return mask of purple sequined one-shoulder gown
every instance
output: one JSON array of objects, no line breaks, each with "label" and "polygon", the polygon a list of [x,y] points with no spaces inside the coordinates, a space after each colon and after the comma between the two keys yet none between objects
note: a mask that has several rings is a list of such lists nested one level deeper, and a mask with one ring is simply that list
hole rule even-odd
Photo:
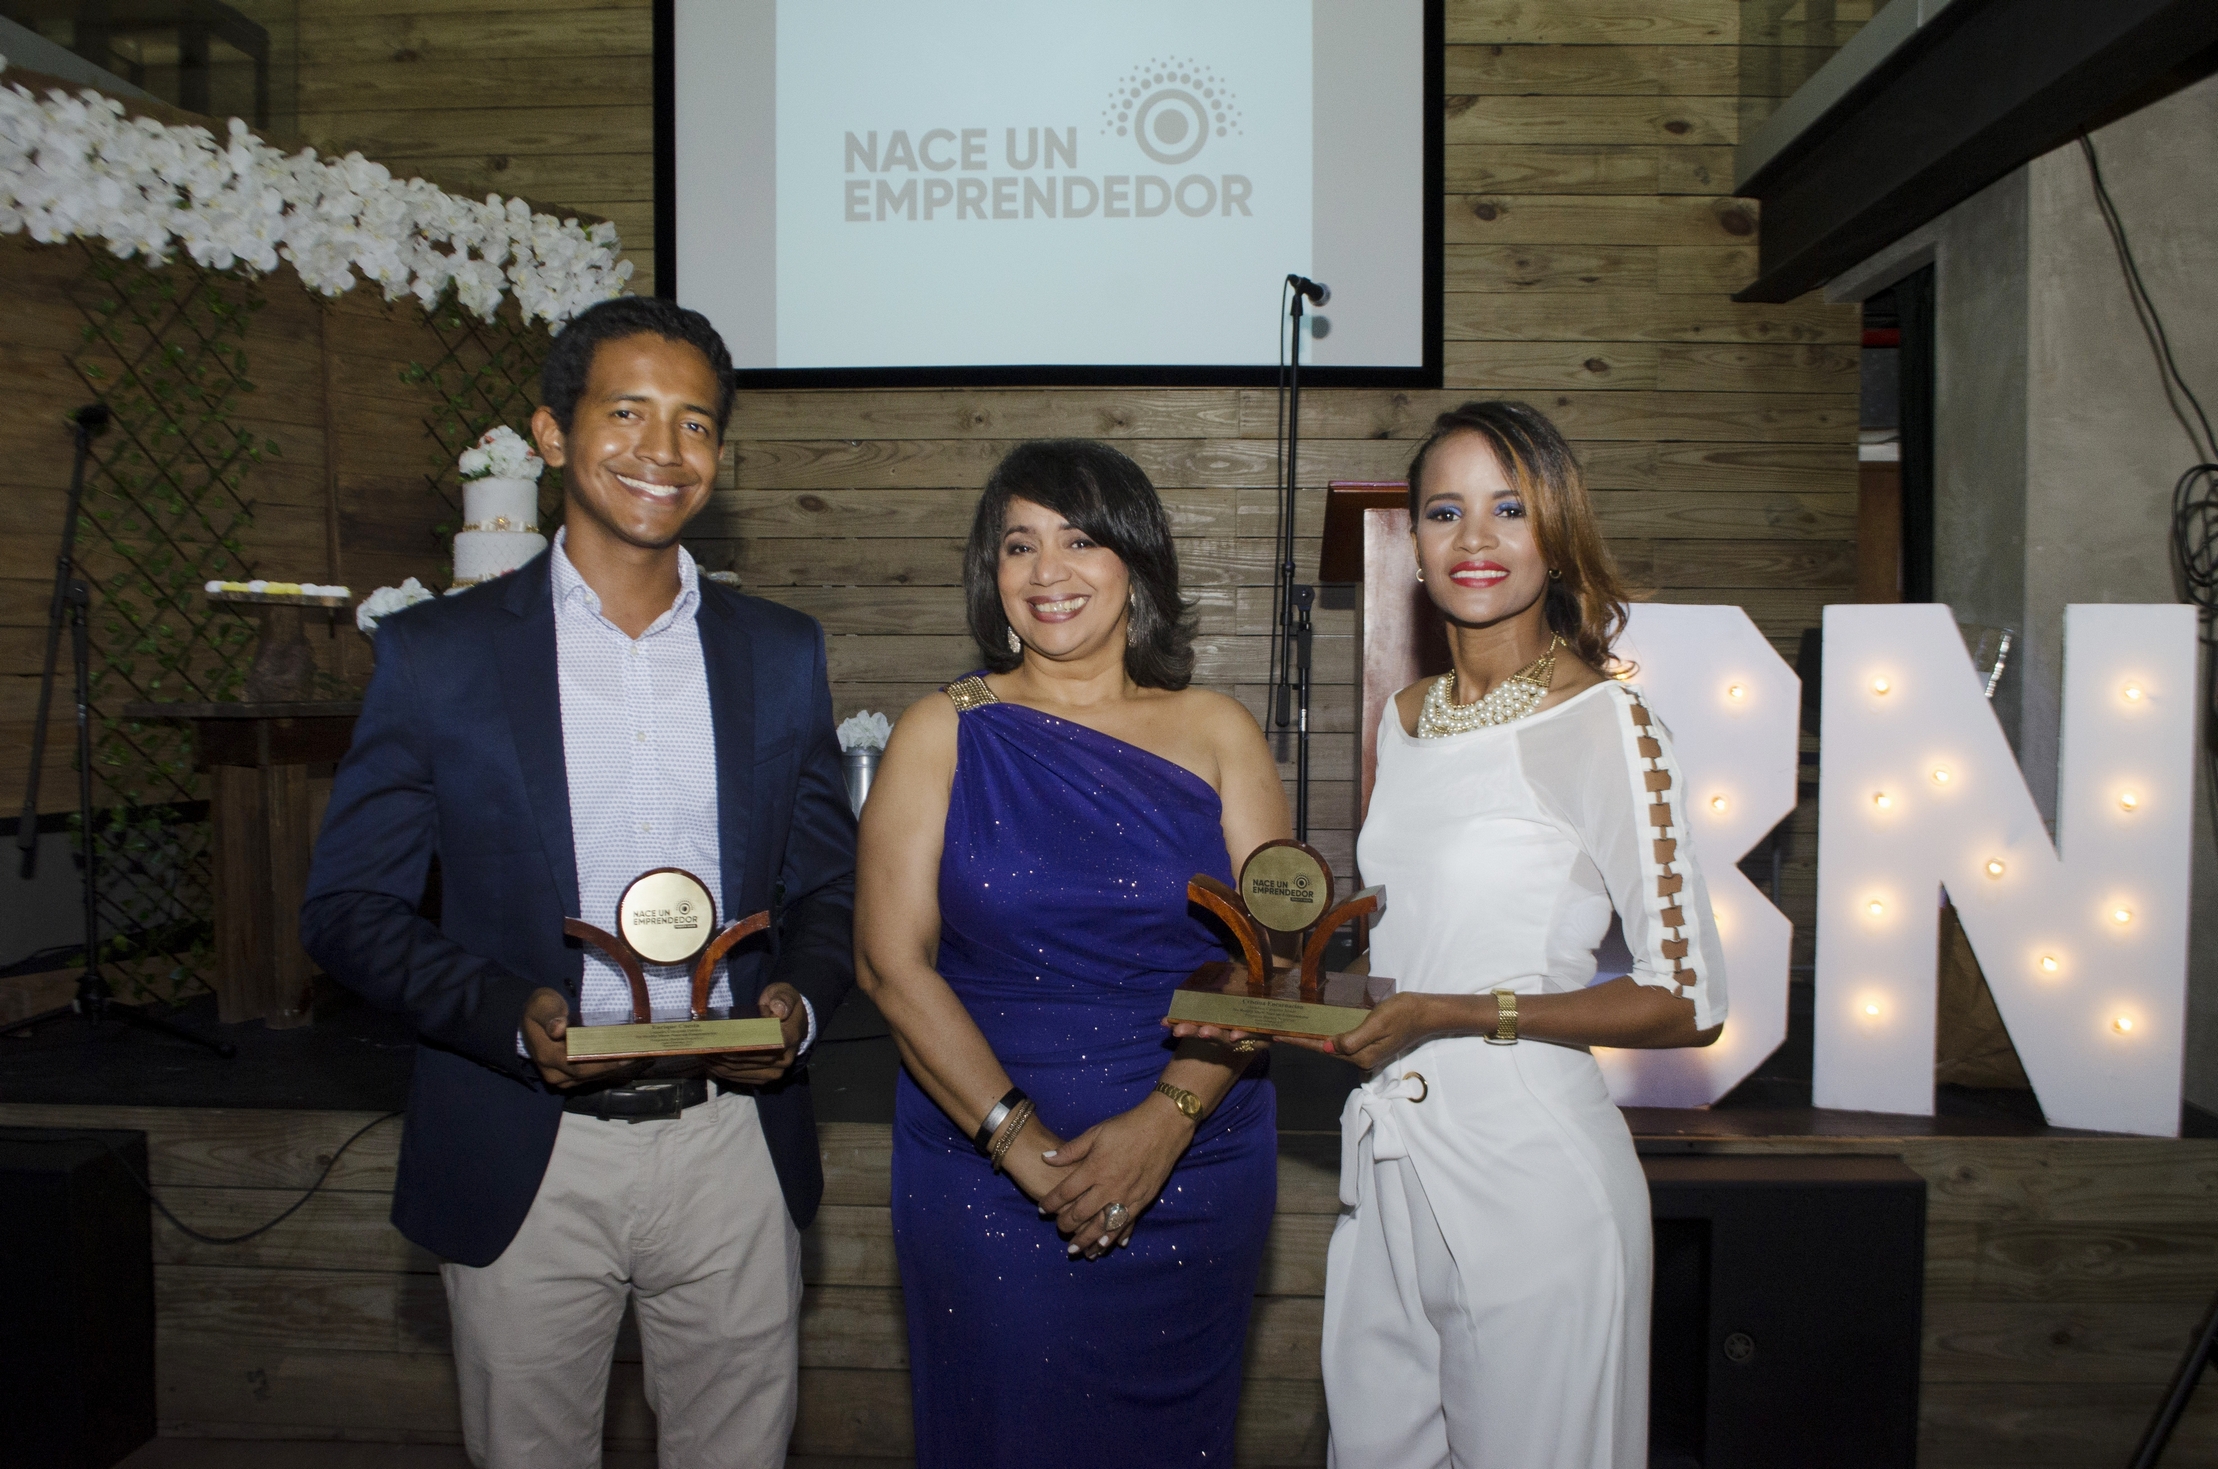
[{"label": "purple sequined one-shoulder gown", "polygon": [[[919,1468],[1230,1465],[1246,1325],[1276,1196],[1275,1109],[1272,1088],[1251,1073],[1208,1116],[1128,1246],[1094,1261],[1070,1258],[1054,1227],[905,1073],[897,1086],[892,1209],[907,1314]],[[1032,1095],[1044,1123],[1066,1138],[1144,1101],[1172,1054],[1160,1021],[1179,982],[1224,949],[1184,896],[1196,871],[1231,880],[1217,794],[1195,774],[1132,745],[1018,705],[985,702],[962,712],[939,886],[942,932],[938,966],[1017,1085]]]}]

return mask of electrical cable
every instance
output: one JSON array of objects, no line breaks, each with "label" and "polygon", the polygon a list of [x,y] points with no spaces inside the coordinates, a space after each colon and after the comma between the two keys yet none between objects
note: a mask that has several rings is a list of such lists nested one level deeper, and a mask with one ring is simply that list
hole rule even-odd
[{"label": "electrical cable", "polygon": [[2218,837],[2218,739],[2218,437],[2201,402],[2180,371],[2159,310],[2138,267],[2123,220],[2105,182],[2092,137],[2082,133],[2078,141],[2087,165],[2098,211],[2113,244],[2133,308],[2154,353],[2169,407],[2187,434],[2197,461],[2174,484],[2169,532],[2177,592],[2198,609],[2205,706],[2201,748],[2214,837]]},{"label": "electrical cable", "polygon": [[[121,1152],[103,1137],[102,1145],[121,1165],[133,1184],[159,1214],[181,1233],[200,1243],[221,1246],[241,1244],[270,1231],[292,1216],[323,1188],[338,1161],[353,1145],[374,1128],[403,1114],[399,1111],[391,1111],[371,1120],[344,1141],[332,1154],[308,1189],[284,1210],[263,1224],[237,1235],[217,1236],[201,1232],[186,1224],[167,1207]],[[819,1038],[818,1046],[889,1039],[889,1032],[859,1036]]]},{"label": "electrical cable", "polygon": [[[2083,134],[2078,141],[2087,163],[2099,212],[2119,257],[2135,312],[2157,355],[2168,403],[2187,431],[2198,461],[2218,461],[2218,439],[2200,402],[2180,372],[2160,316],[2135,261],[2125,227],[2105,183],[2091,137]],[[2183,396],[2192,409],[2195,421],[2190,422],[2178,399]]]},{"label": "electrical cable", "polygon": [[2185,597],[2199,609],[2199,638],[2203,661],[2203,683],[2206,701],[2206,721],[2201,748],[2214,839],[2218,839],[2218,667],[2218,463],[2205,462],[2188,469],[2175,484],[2172,503],[2171,534],[2175,574]]},{"label": "electrical cable", "polygon": [[393,1110],[363,1125],[334,1151],[306,1192],[280,1213],[262,1225],[237,1235],[217,1236],[204,1233],[185,1224],[156,1196],[147,1180],[142,1178],[121,1151],[102,1137],[102,1145],[120,1164],[132,1182],[158,1213],[180,1232],[200,1243],[223,1246],[240,1244],[266,1233],[292,1216],[322,1189],[338,1160],[360,1139],[374,1128],[404,1114]]}]

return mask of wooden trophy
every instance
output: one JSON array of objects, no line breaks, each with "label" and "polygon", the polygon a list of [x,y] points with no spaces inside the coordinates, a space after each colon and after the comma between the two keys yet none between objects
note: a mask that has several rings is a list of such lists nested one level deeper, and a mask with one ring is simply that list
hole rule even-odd
[{"label": "wooden trophy", "polygon": [[[636,878],[619,898],[614,934],[578,919],[565,918],[564,932],[599,947],[626,974],[632,1001],[630,1019],[571,1025],[565,1035],[568,1058],[600,1060],[667,1057],[781,1050],[785,1044],[782,1024],[776,1017],[733,1017],[727,1008],[708,1006],[716,965],[738,941],[769,926],[769,913],[761,911],[719,929],[713,896],[699,878],[681,869],[659,867]],[[689,1014],[683,1017],[655,1018],[642,964],[674,965],[694,962]]]},{"label": "wooden trophy", "polygon": [[[1384,977],[1322,971],[1326,948],[1341,925],[1377,913],[1385,897],[1383,887],[1368,887],[1335,906],[1333,876],[1321,853],[1298,840],[1280,839],[1260,845],[1241,868],[1237,890],[1201,873],[1189,880],[1188,898],[1226,921],[1241,946],[1243,961],[1215,961],[1200,967],[1174,994],[1169,1019],[1261,1034],[1322,1038],[1353,1030],[1377,1001],[1393,993],[1393,981]],[[1272,966],[1269,934],[1306,934],[1298,964],[1289,970]]]}]

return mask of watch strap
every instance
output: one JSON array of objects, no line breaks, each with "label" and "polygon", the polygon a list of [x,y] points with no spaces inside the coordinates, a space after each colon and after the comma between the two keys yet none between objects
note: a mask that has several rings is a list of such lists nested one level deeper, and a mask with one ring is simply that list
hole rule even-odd
[{"label": "watch strap", "polygon": [[1204,1109],[1200,1100],[1194,1093],[1166,1082],[1158,1082],[1153,1089],[1155,1093],[1165,1096],[1190,1120],[1198,1123],[1202,1118]]},{"label": "watch strap", "polygon": [[1497,1003],[1497,1026],[1494,1034],[1485,1036],[1486,1043],[1498,1045],[1513,1045],[1518,1043],[1518,1013],[1516,992],[1506,989],[1495,989],[1492,993]]}]

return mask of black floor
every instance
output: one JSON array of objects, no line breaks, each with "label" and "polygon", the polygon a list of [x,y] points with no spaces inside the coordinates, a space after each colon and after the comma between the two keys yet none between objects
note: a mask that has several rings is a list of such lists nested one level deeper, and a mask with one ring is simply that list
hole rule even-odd
[{"label": "black floor", "polygon": [[257,1022],[226,1025],[216,1021],[213,994],[154,1011],[187,1029],[231,1044],[238,1054],[228,1060],[180,1039],[113,1023],[94,1030],[75,1015],[0,1036],[0,1101],[123,1106],[231,1107],[386,1111],[404,1106],[415,1042],[405,1022],[372,1009],[336,985],[318,982],[313,1025],[274,1031]]},{"label": "black floor", "polygon": [[[231,1060],[171,1037],[117,1026],[94,1032],[73,1016],[31,1030],[0,1035],[0,1101],[95,1105],[279,1108],[382,1111],[404,1106],[414,1046],[406,1026],[329,983],[321,983],[312,1025],[286,1030],[216,1023],[211,995],[162,1012],[190,1030],[222,1038],[238,1049]],[[1795,1024],[1786,1045],[1715,1107],[1702,1111],[1628,1110],[1628,1119],[1646,1147],[1670,1147],[1671,1139],[1733,1135],[1822,1135],[2023,1134],[2047,1131],[2031,1092],[1940,1087],[1935,1118],[1815,1111],[1810,1106],[1810,1051],[1806,1024]],[[857,993],[832,1018],[814,1056],[810,1077],[818,1114],[825,1122],[890,1122],[899,1059],[884,1021],[868,1000]],[[1344,1099],[1360,1076],[1343,1062],[1284,1046],[1267,1057],[1282,1133],[1335,1133]],[[2190,1136],[2218,1136],[2218,1118],[2193,1106],[2185,1109],[2183,1132]]]}]

